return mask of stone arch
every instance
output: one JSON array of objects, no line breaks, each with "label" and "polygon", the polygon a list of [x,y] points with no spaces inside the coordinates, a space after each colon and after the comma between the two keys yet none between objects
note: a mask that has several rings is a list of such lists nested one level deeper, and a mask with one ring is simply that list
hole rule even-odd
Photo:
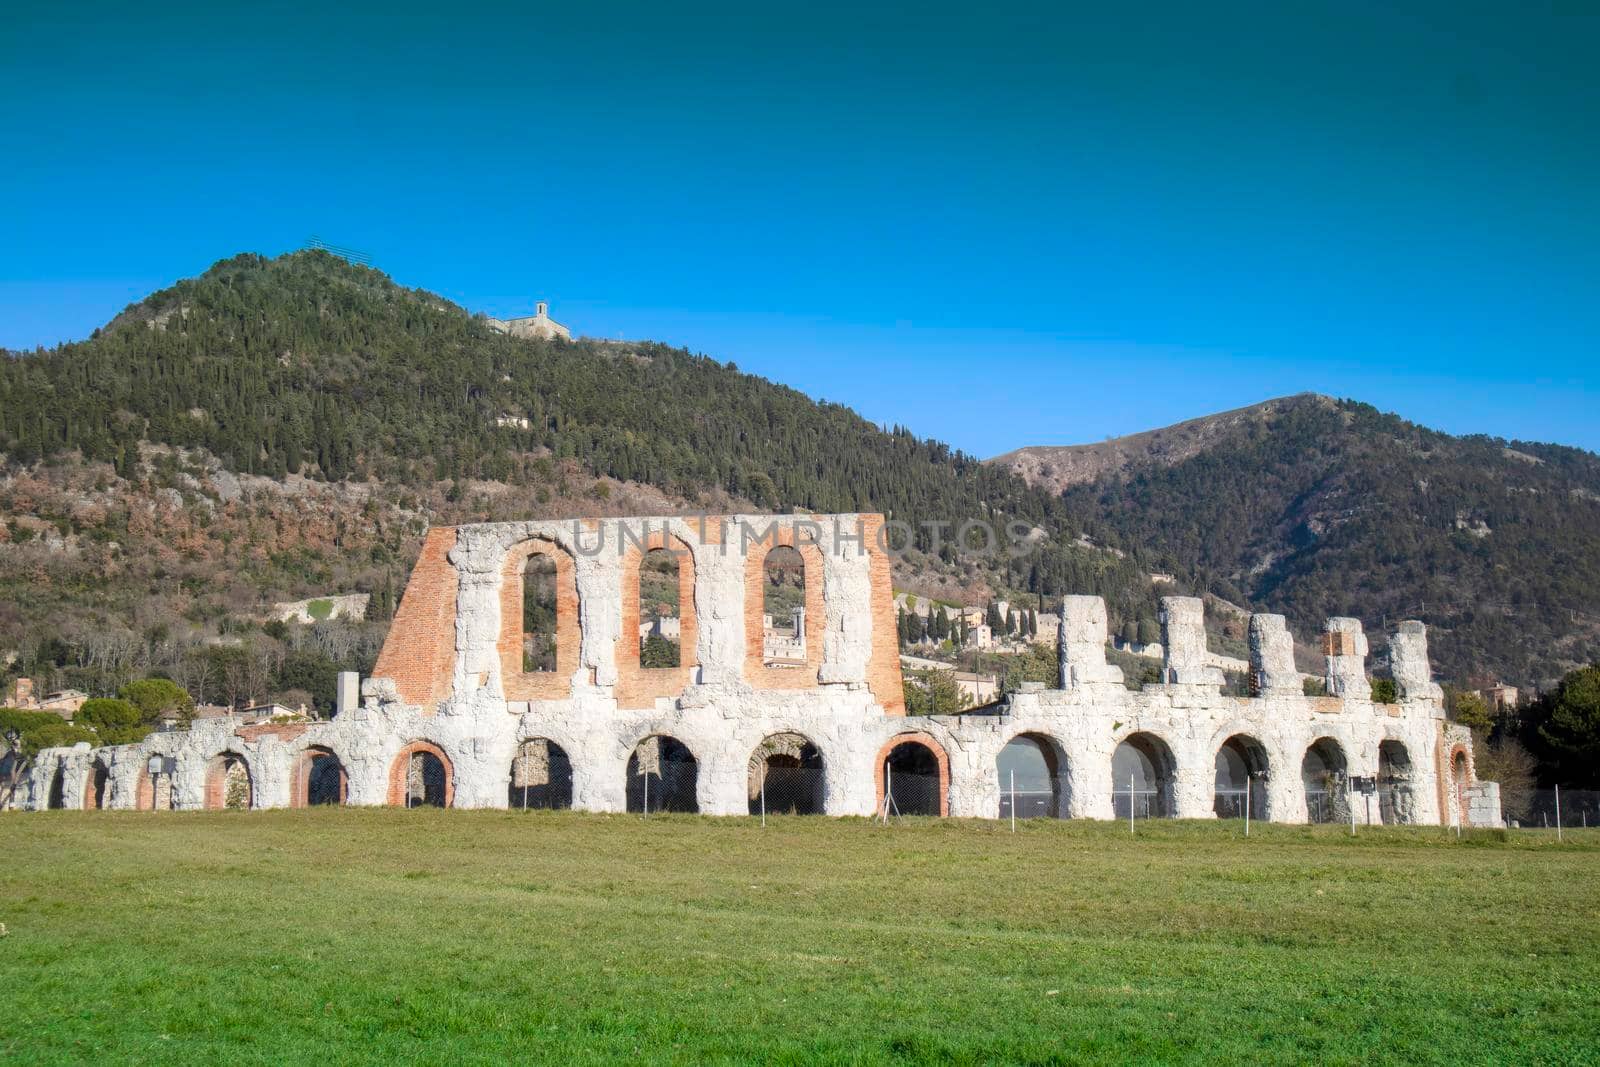
[{"label": "stone arch", "polygon": [[102,810],[107,806],[110,790],[110,771],[101,759],[95,758],[86,774],[83,791],[82,804],[84,810]]},{"label": "stone arch", "polygon": [[572,808],[573,790],[573,772],[569,757],[561,745],[547,738],[537,737],[524,740],[518,747],[512,761],[508,790],[508,807],[517,810],[563,810]]},{"label": "stone arch", "polygon": [[1214,811],[1218,818],[1244,819],[1247,803],[1250,820],[1265,821],[1268,817],[1269,756],[1265,747],[1255,736],[1244,733],[1231,734],[1218,746],[1215,759]]},{"label": "stone arch", "polygon": [[455,787],[453,763],[440,746],[425,740],[415,740],[402,748],[391,763],[386,802],[391,806],[416,807],[422,806],[453,807]]},{"label": "stone arch", "polygon": [[[817,685],[823,658],[823,638],[826,624],[823,585],[825,560],[821,550],[813,539],[797,537],[798,529],[810,525],[802,522],[783,525],[774,522],[770,537],[752,545],[746,558],[745,620],[746,642],[745,677],[755,688],[766,690],[808,688]],[[764,624],[768,556],[777,548],[791,548],[799,553],[803,566],[804,613],[802,647],[783,649],[794,666],[768,666],[768,645]]]},{"label": "stone arch", "polygon": [[804,734],[790,731],[772,734],[763,739],[753,750],[748,764],[747,789],[750,814],[757,814],[764,810],[776,814],[824,814],[826,793],[825,762],[820,749]]},{"label": "stone arch", "polygon": [[[698,620],[695,602],[695,564],[692,549],[683,539],[664,530],[652,530],[642,538],[643,549],[631,543],[622,558],[621,614],[622,624],[614,655],[618,673],[617,697],[620,708],[645,709],[653,707],[656,698],[677,696],[692,681],[697,661]],[[649,609],[644,600],[642,584],[649,561],[659,553],[669,553],[677,562],[677,639],[678,662],[676,666],[645,667],[642,661],[643,623]]]},{"label": "stone arch", "polygon": [[1006,819],[1012,815],[1011,781],[1014,773],[1016,785],[1015,813],[1018,818],[1040,817],[1051,818],[1068,818],[1070,794],[1067,757],[1064,748],[1047,734],[1025,731],[1014,735],[996,756],[995,764],[999,790],[999,818]]},{"label": "stone arch", "polygon": [[1468,821],[1469,804],[1468,791],[1471,779],[1471,765],[1465,746],[1457,745],[1451,750],[1449,770],[1457,821],[1462,826],[1466,826]]},{"label": "stone arch", "polygon": [[[571,695],[573,678],[579,668],[581,635],[575,561],[570,551],[549,537],[532,537],[508,549],[501,572],[501,631],[498,646],[501,663],[502,684],[507,700],[564,699]],[[524,622],[527,605],[525,573],[533,557],[548,561],[553,568],[554,657],[552,670],[525,670]]]},{"label": "stone arch", "polygon": [[688,747],[676,738],[663,734],[652,734],[641,739],[630,753],[625,772],[626,810],[633,813],[646,814],[662,812],[698,813],[698,761]]},{"label": "stone arch", "polygon": [[302,750],[296,758],[290,806],[296,808],[325,805],[343,805],[347,803],[349,789],[348,774],[342,762],[332,749],[321,745],[311,745]]},{"label": "stone arch", "polygon": [[931,735],[918,731],[898,734],[891,738],[880,748],[875,761],[876,794],[879,812],[883,809],[886,793],[892,793],[895,807],[901,814],[949,815],[950,768],[948,756],[944,747]]},{"label": "stone arch", "polygon": [[49,781],[46,797],[46,810],[63,810],[65,806],[65,770],[64,761],[58,760],[54,771]]},{"label": "stone arch", "polygon": [[205,809],[251,809],[254,805],[254,777],[249,764],[243,755],[230,750],[214,755],[207,764],[204,803]]},{"label": "stone arch", "polygon": [[1332,737],[1321,737],[1308,746],[1302,761],[1301,776],[1306,798],[1307,821],[1311,823],[1341,822],[1349,817],[1349,802],[1346,786],[1348,772],[1346,759],[1342,746]]},{"label": "stone arch", "polygon": [[1148,732],[1134,732],[1118,743],[1112,753],[1112,800],[1114,817],[1121,818],[1143,818],[1172,817],[1175,813],[1175,785],[1177,773],[1176,761],[1169,745],[1156,734]]},{"label": "stone arch", "polygon": [[1415,800],[1412,783],[1414,771],[1408,750],[1400,740],[1386,739],[1380,743],[1378,757],[1378,790],[1380,821],[1385,825],[1404,825],[1413,823],[1416,817]]}]

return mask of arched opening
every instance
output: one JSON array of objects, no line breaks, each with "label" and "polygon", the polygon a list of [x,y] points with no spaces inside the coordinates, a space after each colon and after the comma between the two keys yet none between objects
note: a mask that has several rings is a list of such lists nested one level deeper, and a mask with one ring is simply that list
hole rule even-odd
[{"label": "arched opening", "polygon": [[572,768],[564,749],[557,743],[541,738],[525,740],[518,748],[512,763],[507,805],[514,810],[562,810],[571,808],[573,792]]},{"label": "arched opening", "polygon": [[1467,757],[1464,751],[1459,749],[1453,755],[1451,769],[1452,778],[1455,790],[1458,820],[1460,825],[1466,826],[1469,808],[1468,798],[1469,778],[1469,770]]},{"label": "arched opening", "polygon": [[110,777],[108,769],[102,761],[96,759],[92,764],[85,781],[83,804],[84,810],[100,810],[104,808],[108,799]]},{"label": "arched opening", "polygon": [[808,739],[799,733],[781,733],[766,737],[751,754],[748,770],[749,813],[796,814],[800,815],[823,814],[825,805],[825,773],[821,751]]},{"label": "arched opening", "polygon": [[1400,741],[1386,740],[1380,744],[1378,763],[1378,796],[1381,822],[1386,825],[1406,825],[1415,822],[1415,803],[1412,788],[1412,766],[1407,749]]},{"label": "arched opening", "polygon": [[427,741],[416,741],[405,746],[395,758],[390,771],[388,802],[391,806],[418,807],[449,807],[453,802],[453,766],[441,748]]},{"label": "arched opening", "polygon": [[301,754],[297,771],[296,806],[339,805],[346,803],[348,794],[348,776],[336,754],[322,746],[311,746]]},{"label": "arched opening", "polygon": [[1113,788],[1112,801],[1116,818],[1157,818],[1172,817],[1175,809],[1173,794],[1175,775],[1175,761],[1167,744],[1152,733],[1135,733],[1116,746],[1112,761]]},{"label": "arched opening", "polygon": [[212,758],[208,765],[205,795],[205,808],[210,809],[228,809],[245,810],[253,807],[253,779],[246,761],[241,755],[231,752],[224,752]]},{"label": "arched opening", "polygon": [[1348,797],[1346,791],[1347,770],[1344,754],[1338,743],[1329,738],[1323,738],[1316,741],[1308,748],[1302,763],[1302,781],[1306,797],[1307,817],[1310,823],[1342,822],[1349,817]]},{"label": "arched opening", "polygon": [[1217,751],[1215,763],[1214,808],[1217,817],[1227,819],[1244,819],[1247,806],[1251,820],[1265,820],[1267,816],[1267,796],[1268,762],[1265,748],[1253,737],[1241,734],[1228,738]]},{"label": "arched opening", "polygon": [[646,814],[665,812],[697,813],[699,809],[697,796],[698,764],[690,750],[674,738],[667,736],[650,736],[640,741],[630,756],[626,771],[627,812]]},{"label": "arched opening", "polygon": [[881,755],[879,762],[879,789],[880,807],[886,803],[892,814],[941,816],[947,814],[948,765],[943,753],[924,740],[915,738],[899,738],[891,741],[887,752]]},{"label": "arched opening", "polygon": [[806,604],[806,569],[803,555],[794,547],[782,544],[768,552],[763,562],[763,665],[767,667],[788,668],[805,667],[807,660],[805,620]]},{"label": "arched opening", "polygon": [[682,662],[682,621],[680,609],[680,561],[677,554],[664,548],[656,548],[644,554],[639,566],[639,662],[642,669],[678,668]]},{"label": "arched opening", "polygon": [[1066,762],[1062,749],[1045,736],[1025,733],[1014,737],[999,753],[996,763],[1000,793],[999,818],[1006,819],[1014,815],[1019,818],[1063,818],[1067,817],[1066,792]]},{"label": "arched opening", "polygon": [[554,672],[557,667],[558,636],[557,632],[558,588],[558,570],[556,560],[545,552],[534,552],[527,557],[523,570],[522,635],[522,669],[524,673]]},{"label": "arched opening", "polygon": [[47,796],[47,810],[63,810],[65,806],[64,794],[65,780],[64,767],[59,761],[50,780]]}]

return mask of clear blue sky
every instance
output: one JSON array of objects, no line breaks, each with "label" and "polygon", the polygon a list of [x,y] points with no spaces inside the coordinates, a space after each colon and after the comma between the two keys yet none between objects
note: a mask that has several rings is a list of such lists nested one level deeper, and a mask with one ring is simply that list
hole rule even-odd
[{"label": "clear blue sky", "polygon": [[21,349],[84,336],[130,301],[238,251],[286,252],[313,235],[367,251],[392,276],[494,314],[526,313],[540,297],[577,332],[675,342],[985,456],[1023,444],[1091,441],[1303,389],[1356,397],[1441,429],[1600,446],[1600,73],[1600,8],[1593,4],[1219,5],[1036,7],[977,5],[521,5],[482,15],[461,6],[232,6],[14,4],[0,29],[0,123],[7,151],[0,167],[0,345]]}]

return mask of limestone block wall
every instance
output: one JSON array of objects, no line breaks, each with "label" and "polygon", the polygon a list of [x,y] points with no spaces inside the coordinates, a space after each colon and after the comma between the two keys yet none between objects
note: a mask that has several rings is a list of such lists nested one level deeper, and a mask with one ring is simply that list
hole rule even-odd
[{"label": "limestone block wall", "polygon": [[[36,762],[17,800],[23,808],[80,807],[97,794],[107,807],[197,809],[221,804],[230,763],[247,771],[251,808],[306,804],[309,760],[332,757],[345,772],[348,805],[405,803],[411,753],[425,752],[441,760],[450,805],[507,807],[518,747],[532,738],[560,747],[572,769],[571,806],[597,812],[627,810],[629,758],[647,737],[676,738],[694,757],[694,804],[702,814],[747,813],[754,752],[773,734],[801,734],[822,756],[822,810],[833,815],[871,815],[881,800],[885,758],[902,742],[923,745],[937,770],[938,811],[956,816],[996,818],[1002,804],[998,760],[1007,743],[1026,735],[1048,752],[1061,814],[1085,818],[1113,817],[1112,763],[1119,745],[1131,739],[1159,755],[1169,815],[1214,818],[1217,753],[1230,738],[1247,739],[1268,819],[1301,823],[1310,817],[1301,766],[1313,745],[1341,762],[1340,776],[1379,776],[1385,752],[1403,760],[1404,803],[1390,808],[1417,823],[1498,822],[1498,792],[1471,770],[1470,734],[1445,720],[1420,623],[1403,623],[1390,643],[1401,695],[1396,705],[1373,704],[1365,674],[1366,637],[1355,619],[1330,620],[1324,639],[1330,697],[1305,696],[1294,668],[1292,640],[1281,616],[1255,616],[1250,623],[1253,697],[1223,696],[1219,673],[1206,660],[1203,603],[1189,598],[1163,599],[1164,682],[1132,692],[1105,659],[1107,615],[1099,597],[1065,596],[1061,606],[1059,687],[1016,692],[991,713],[913,718],[904,715],[888,556],[879,541],[880,516],[694,517],[482,524],[429,532],[374,673],[361,686],[362,701],[323,723],[249,726],[236,719],[201,720],[191,730],[156,734],[137,745],[47,750]],[[762,666],[759,623],[764,553],[792,543],[806,561],[807,662],[802,668]],[[638,556],[654,546],[680,550],[680,602],[684,639],[679,668],[640,670],[636,656]],[[556,560],[556,670],[525,672],[521,655],[521,569],[534,553]],[[1357,804],[1358,820],[1381,818],[1378,805]],[[174,771],[150,779],[150,756]]]}]

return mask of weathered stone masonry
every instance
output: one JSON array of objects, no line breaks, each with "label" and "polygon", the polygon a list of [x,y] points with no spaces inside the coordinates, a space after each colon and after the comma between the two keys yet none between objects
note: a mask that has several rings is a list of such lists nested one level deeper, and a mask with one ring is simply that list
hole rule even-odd
[{"label": "weathered stone masonry", "polygon": [[[1163,754],[1168,815],[1211,818],[1218,750],[1232,738],[1255,754],[1268,818],[1303,823],[1309,814],[1300,768],[1309,749],[1336,753],[1347,776],[1378,776],[1402,765],[1405,799],[1390,806],[1396,821],[1489,824],[1499,822],[1498,787],[1473,777],[1469,734],[1445,720],[1440,691],[1430,678],[1425,628],[1408,621],[1389,640],[1399,702],[1374,705],[1365,674],[1366,639],[1356,619],[1330,619],[1322,637],[1329,697],[1304,695],[1283,617],[1257,614],[1249,626],[1253,697],[1223,696],[1219,672],[1206,664],[1202,603],[1189,597],[1162,600],[1164,681],[1131,692],[1105,657],[1107,612],[1098,597],[1065,596],[1060,630],[1061,674],[1057,688],[1026,687],[988,715],[905,717],[888,556],[881,544],[881,515],[741,516],[477,524],[429,531],[373,675],[361,685],[361,701],[325,723],[267,728],[214,719],[127,746],[46,750],[18,796],[22,807],[80,807],[200,809],[246,795],[251,808],[305,805],[312,759],[337,758],[339,794],[354,806],[415,803],[422,759],[443,770],[442,802],[460,807],[505,807],[519,746],[536,738],[560,746],[571,766],[571,806],[590,811],[625,811],[629,757],[647,737],[672,737],[694,756],[693,801],[704,814],[745,814],[752,795],[753,754],[772,735],[800,735],[821,754],[823,811],[869,816],[882,800],[884,758],[903,741],[923,744],[937,768],[938,810],[954,816],[997,817],[1002,800],[996,760],[1007,743],[1024,734],[1048,748],[1062,815],[1103,819],[1113,817],[1113,755],[1131,737]],[[796,546],[805,562],[805,665],[788,669],[762,665],[762,561],[779,544]],[[638,657],[639,560],[652,547],[680,553],[681,666],[646,670]],[[535,552],[553,557],[556,576],[556,671],[522,671],[522,567]]]}]

